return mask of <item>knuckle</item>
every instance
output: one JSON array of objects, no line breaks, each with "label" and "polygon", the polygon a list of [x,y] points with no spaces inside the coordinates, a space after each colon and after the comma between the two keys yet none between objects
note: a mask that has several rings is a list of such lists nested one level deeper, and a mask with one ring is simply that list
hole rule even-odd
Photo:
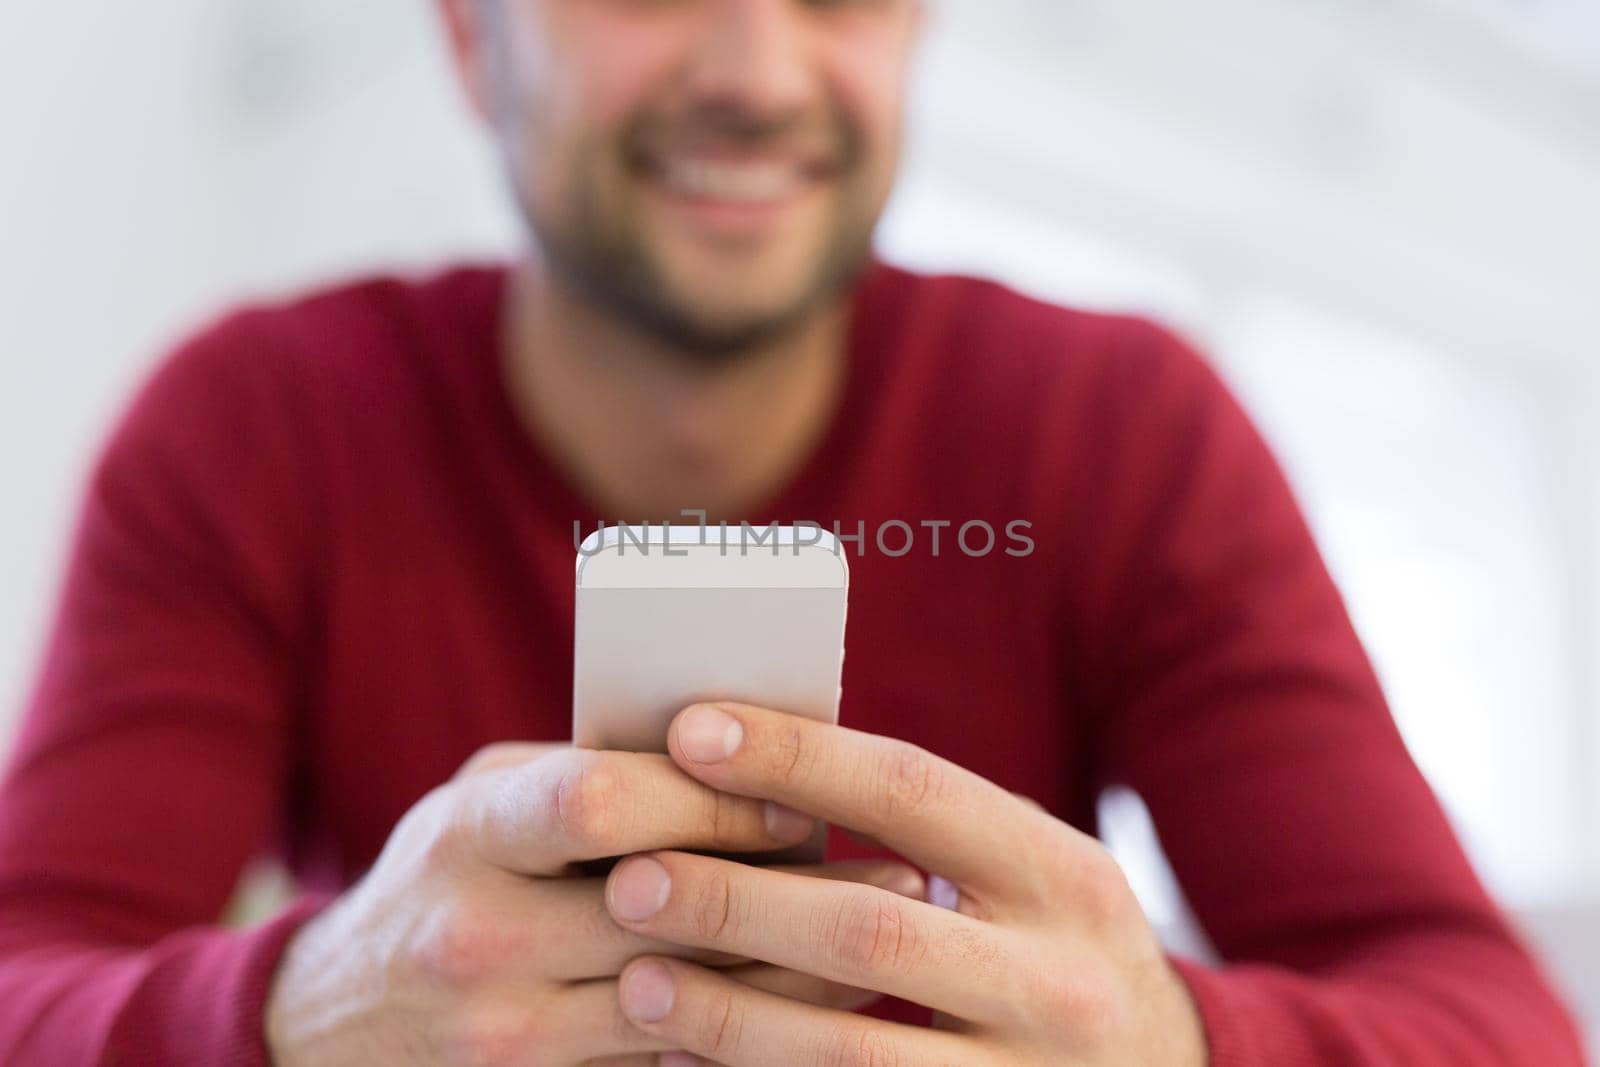
[{"label": "knuckle", "polygon": [[603,890],[595,893],[588,899],[584,901],[572,923],[572,933],[577,935],[576,943],[607,952],[627,949],[638,944],[637,936],[619,926],[610,911]]},{"label": "knuckle", "polygon": [[607,849],[619,847],[626,837],[630,810],[627,778],[616,764],[602,755],[585,754],[575,759],[557,775],[553,788],[552,809],[562,834],[569,842],[603,853]]},{"label": "knuckle", "polygon": [[1074,893],[1081,916],[1092,924],[1100,925],[1115,921],[1120,914],[1126,902],[1132,899],[1132,892],[1127,882],[1125,873],[1113,855],[1097,842],[1091,842],[1089,846],[1078,851],[1071,861],[1077,868]]},{"label": "knuckle", "polygon": [[935,758],[925,750],[915,745],[897,744],[885,760],[881,775],[881,788],[879,792],[883,809],[881,813],[886,820],[895,820],[922,815],[938,800],[945,787],[945,776]]},{"label": "knuckle", "polygon": [[774,775],[778,784],[792,785],[807,780],[814,764],[814,752],[806,739],[805,732],[798,724],[786,723],[776,728],[771,744]]},{"label": "knuckle", "polygon": [[1119,862],[1100,841],[1070,830],[1065,838],[1049,834],[1041,835],[1035,863],[1030,864],[1016,886],[1021,902],[1030,906],[1044,906],[1064,899],[1071,899],[1076,919],[1093,929],[1116,921],[1131,907],[1137,907],[1133,892]]},{"label": "knuckle", "polygon": [[1103,1037],[1113,1032],[1116,1007],[1105,984],[1084,979],[1059,969],[1049,968],[1036,970],[1029,977],[1023,995],[1017,1002],[1026,1006],[1024,1023],[1034,1029],[1058,1028],[1064,1020],[1070,1023],[1074,1032],[1092,1047]]},{"label": "knuckle", "polygon": [[626,1048],[635,1046],[644,1035],[643,1031],[625,1014],[619,1003],[614,1003],[613,1009],[609,1013],[604,1023],[605,1037],[608,1043],[617,1048]]},{"label": "knuckle", "polygon": [[734,840],[738,827],[738,800],[732,796],[717,790],[706,789],[704,795],[705,812],[703,825],[708,826],[712,842],[729,842]]},{"label": "knuckle", "polygon": [[818,1060],[826,1067],[901,1067],[902,1061],[897,1048],[887,1036],[870,1024],[846,1023],[830,1035]]},{"label": "knuckle", "polygon": [[833,911],[824,943],[831,946],[837,959],[854,974],[865,976],[886,973],[903,973],[917,964],[925,949],[924,940],[900,903],[887,893],[869,891],[847,896]]},{"label": "knuckle", "polygon": [[738,929],[742,920],[740,894],[735,890],[731,874],[719,866],[711,870],[702,881],[696,894],[692,915],[693,928],[696,934],[710,943],[717,943]]},{"label": "knuckle", "polygon": [[695,1034],[698,1048],[715,1057],[741,1047],[744,1018],[733,990],[723,989],[712,995],[707,1001],[695,1024]]},{"label": "knuckle", "polygon": [[411,953],[415,966],[426,979],[437,985],[454,989],[469,988],[483,981],[498,971],[503,961],[507,939],[502,930],[479,911],[464,903],[457,902],[435,909],[430,925]]},{"label": "knuckle", "polygon": [[446,1023],[440,1049],[442,1061],[455,1067],[489,1067],[525,1063],[527,1049],[539,1046],[538,1038],[517,1014],[499,1010],[471,1009],[454,1013]]}]

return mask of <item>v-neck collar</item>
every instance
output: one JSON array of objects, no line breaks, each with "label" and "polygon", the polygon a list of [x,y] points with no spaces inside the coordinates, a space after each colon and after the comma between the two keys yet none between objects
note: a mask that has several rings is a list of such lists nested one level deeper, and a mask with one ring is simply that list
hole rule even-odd
[{"label": "v-neck collar", "polygon": [[[861,446],[886,381],[892,330],[883,305],[897,269],[874,257],[854,284],[844,357],[846,363],[840,394],[827,426],[793,475],[761,504],[746,510],[745,519],[753,523],[815,521],[826,523],[839,516],[820,514],[836,498],[850,467],[863,459]],[[580,522],[583,529],[637,519],[603,514],[530,432],[514,404],[502,362],[502,317],[513,269],[507,263],[482,271],[460,335],[465,337],[484,398],[489,427],[516,472],[541,497],[540,510],[558,516],[563,523]]]}]

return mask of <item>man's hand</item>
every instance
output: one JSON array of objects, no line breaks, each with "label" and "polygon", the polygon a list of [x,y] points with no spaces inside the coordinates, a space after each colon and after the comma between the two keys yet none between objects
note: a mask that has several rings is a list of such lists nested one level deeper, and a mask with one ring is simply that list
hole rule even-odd
[{"label": "man's hand", "polygon": [[[274,980],[264,1021],[275,1064],[423,1064],[654,1065],[656,1051],[677,1049],[672,1039],[636,1028],[619,1010],[616,975],[631,958],[653,952],[716,968],[721,980],[797,1003],[848,1011],[878,996],[713,949],[686,947],[617,926],[603,901],[604,878],[583,878],[575,868],[586,861],[664,847],[755,853],[805,840],[815,820],[762,801],[720,793],[683,774],[666,756],[582,751],[556,745],[494,745],[471,760],[454,779],[419,801],[398,824],[373,868],[359,884],[296,933]],[[785,878],[811,874],[921,892],[921,877],[901,863],[789,868]]]},{"label": "man's hand", "polygon": [[[1096,841],[994,784],[906,743],[748,706],[725,704],[689,708],[673,722],[671,756],[684,770],[717,791],[773,800],[869,835],[939,876],[945,906],[909,899],[869,885],[823,882],[675,851],[629,858],[610,873],[605,902],[619,925],[649,939],[746,956],[843,985],[888,993],[935,1009],[935,1029],[891,1023],[745,986],[692,961],[653,956],[629,963],[618,985],[624,1012],[639,1027],[669,1045],[730,1067],[925,1067],[1120,1066],[1203,1067],[1208,1058],[1197,1013],[1114,860]],[[662,1063],[693,1062],[676,1053]]]}]

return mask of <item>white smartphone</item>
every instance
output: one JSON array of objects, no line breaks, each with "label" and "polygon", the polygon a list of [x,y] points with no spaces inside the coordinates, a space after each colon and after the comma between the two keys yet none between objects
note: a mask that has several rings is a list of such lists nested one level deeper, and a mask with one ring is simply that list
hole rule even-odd
[{"label": "white smartphone", "polygon": [[[610,526],[590,534],[581,544],[576,563],[573,740],[581,748],[665,753],[667,729],[676,712],[693,703],[718,700],[741,701],[834,723],[839,717],[849,565],[836,537],[817,526],[640,526]],[[820,824],[812,839],[796,849],[760,854],[761,862],[821,862],[826,830]]]}]

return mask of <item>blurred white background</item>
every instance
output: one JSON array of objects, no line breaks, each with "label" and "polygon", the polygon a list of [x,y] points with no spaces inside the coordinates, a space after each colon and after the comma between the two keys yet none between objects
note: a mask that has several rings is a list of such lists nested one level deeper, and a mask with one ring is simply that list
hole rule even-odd
[{"label": "blurred white background", "polygon": [[[887,255],[912,265],[980,271],[1067,303],[1153,312],[1208,349],[1275,444],[1298,489],[1411,743],[1487,879],[1567,976],[1593,1026],[1600,1026],[1600,590],[1600,5],[1593,0],[936,0],[918,79],[908,172],[880,236]],[[283,293],[374,266],[407,268],[507,252],[518,238],[490,153],[452,87],[428,0],[83,0],[9,7],[0,16],[0,583],[0,733],[25,697],[87,461],[137,377],[174,337],[240,297]],[[1107,803],[1108,832],[1157,920],[1181,925],[1182,909],[1135,800]]]}]

